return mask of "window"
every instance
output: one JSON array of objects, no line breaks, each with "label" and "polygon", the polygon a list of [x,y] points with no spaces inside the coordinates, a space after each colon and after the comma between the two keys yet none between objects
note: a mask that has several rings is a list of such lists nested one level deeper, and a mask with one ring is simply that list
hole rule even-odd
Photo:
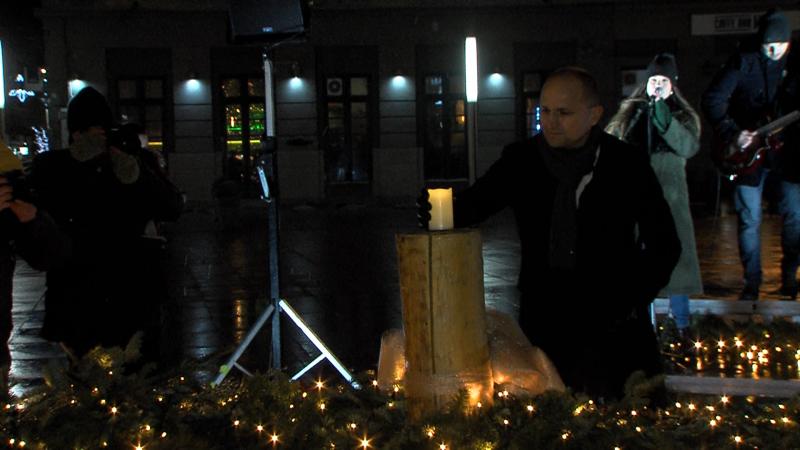
[{"label": "window", "polygon": [[264,81],[261,77],[236,76],[238,77],[223,77],[219,85],[223,106],[224,128],[223,132],[224,148],[224,169],[227,177],[241,182],[244,192],[248,193],[257,191],[254,187],[258,182],[256,167],[257,160],[260,155],[261,143],[261,138],[265,131]]},{"label": "window", "polygon": [[166,125],[165,118],[165,86],[164,79],[159,77],[119,78],[116,83],[118,102],[119,119],[121,123],[136,123],[143,126],[148,137],[150,149],[164,151],[165,129]]},{"label": "window", "polygon": [[463,76],[457,76],[442,74],[432,74],[424,77],[422,91],[421,103],[422,121],[421,131],[424,150],[424,170],[426,180],[443,180],[464,179],[468,178],[468,166],[466,132],[466,107],[465,88]]},{"label": "window", "polygon": [[539,72],[529,72],[523,74],[522,82],[524,121],[524,137],[531,137],[536,135],[541,131],[540,110],[539,104],[543,75]]},{"label": "window", "polygon": [[371,124],[369,112],[370,79],[365,76],[329,76],[325,78],[324,95],[324,123],[322,139],[327,179],[328,184],[349,183],[368,183],[371,178]]}]

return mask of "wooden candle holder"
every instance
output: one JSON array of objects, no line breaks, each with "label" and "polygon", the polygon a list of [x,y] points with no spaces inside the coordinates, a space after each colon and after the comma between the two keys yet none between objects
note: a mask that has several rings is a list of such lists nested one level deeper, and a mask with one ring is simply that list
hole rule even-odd
[{"label": "wooden candle holder", "polygon": [[479,401],[488,406],[492,401],[493,389],[484,300],[482,247],[480,231],[472,229],[459,229],[445,232],[425,232],[397,235],[398,265],[402,301],[407,365],[405,387],[410,419],[417,420],[440,409],[453,399],[460,389],[467,389],[470,405],[475,406]]}]

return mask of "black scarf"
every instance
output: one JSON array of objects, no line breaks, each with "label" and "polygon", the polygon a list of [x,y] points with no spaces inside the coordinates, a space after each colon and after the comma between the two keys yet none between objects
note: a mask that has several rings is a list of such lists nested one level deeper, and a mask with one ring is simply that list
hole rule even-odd
[{"label": "black scarf", "polygon": [[596,157],[596,151],[602,131],[596,125],[591,131],[586,143],[581,148],[571,149],[550,147],[541,135],[539,139],[539,144],[540,153],[548,170],[558,181],[551,217],[549,263],[552,268],[567,269],[574,269],[576,265],[577,217],[577,189],[582,178],[593,170]]}]

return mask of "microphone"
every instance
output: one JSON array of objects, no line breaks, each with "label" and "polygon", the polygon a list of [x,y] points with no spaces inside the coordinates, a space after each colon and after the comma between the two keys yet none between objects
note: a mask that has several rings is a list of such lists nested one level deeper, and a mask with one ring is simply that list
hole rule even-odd
[{"label": "microphone", "polygon": [[650,102],[654,102],[660,98],[662,94],[663,90],[663,87],[659,86],[654,88],[653,93],[650,97]]}]

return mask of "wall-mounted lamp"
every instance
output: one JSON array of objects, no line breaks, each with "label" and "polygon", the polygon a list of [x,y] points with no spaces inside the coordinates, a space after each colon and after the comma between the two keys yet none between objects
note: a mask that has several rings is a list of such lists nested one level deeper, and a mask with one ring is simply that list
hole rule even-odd
[{"label": "wall-mounted lamp", "polygon": [[80,91],[88,85],[83,79],[80,79],[78,74],[74,74],[72,79],[68,82],[68,86],[69,96],[71,98],[78,94]]},{"label": "wall-mounted lamp", "polygon": [[201,83],[196,72],[187,72],[187,79],[185,82],[185,86],[188,94],[194,94],[198,93],[201,89]]},{"label": "wall-mounted lamp", "polygon": [[495,68],[489,77],[489,82],[491,86],[497,87],[503,82],[504,78],[504,77],[500,72],[499,68]]},{"label": "wall-mounted lamp", "polygon": [[291,77],[289,81],[289,87],[293,90],[298,90],[303,86],[303,82],[301,78],[301,72],[299,63],[295,62],[292,62],[290,67]]},{"label": "wall-mounted lamp", "polygon": [[392,87],[396,89],[400,89],[406,87],[407,82],[407,78],[403,75],[403,71],[399,68],[395,70],[394,75],[391,80]]}]

